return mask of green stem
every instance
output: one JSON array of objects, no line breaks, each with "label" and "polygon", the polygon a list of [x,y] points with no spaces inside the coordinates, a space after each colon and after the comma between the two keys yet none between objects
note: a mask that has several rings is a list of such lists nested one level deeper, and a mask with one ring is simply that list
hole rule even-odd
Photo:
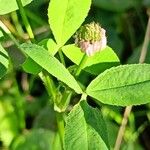
[{"label": "green stem", "polygon": [[9,37],[14,43],[17,47],[19,47],[19,43],[16,39],[11,33],[5,24],[0,20],[0,27]]},{"label": "green stem", "polygon": [[64,58],[62,51],[59,50],[58,52],[60,59],[60,60],[64,66],[66,66]]},{"label": "green stem", "polygon": [[48,23],[45,21],[35,13],[31,11],[28,9],[26,9],[26,13],[27,17],[34,21],[36,23],[43,26],[44,25]]},{"label": "green stem", "polygon": [[68,91],[66,90],[63,94],[61,101],[59,105],[60,111],[63,112],[65,111],[68,106],[70,102],[70,100],[72,96],[73,92],[72,91]]},{"label": "green stem", "polygon": [[15,11],[11,13],[11,17],[13,22],[15,26],[17,31],[18,31],[19,36],[22,37],[22,36],[24,33],[24,32],[21,25],[20,25],[16,11]]},{"label": "green stem", "polygon": [[85,53],[84,55],[75,73],[75,77],[78,77],[81,72],[81,71],[83,68],[88,58],[88,57]]},{"label": "green stem", "polygon": [[63,114],[61,113],[56,112],[56,116],[58,129],[59,134],[61,143],[62,148],[63,146],[64,132],[65,129],[64,128],[64,123]]},{"label": "green stem", "polygon": [[[121,126],[120,126],[117,137],[115,145],[114,150],[119,150],[121,145],[124,134],[128,120],[128,118],[131,112],[132,108],[132,106],[127,106],[125,109],[124,116],[122,120]],[[139,60],[139,63],[144,63],[148,49],[148,45],[150,38],[149,36],[150,32],[150,12],[148,12],[149,19],[148,20],[147,27],[145,35],[143,44]]]},{"label": "green stem", "polygon": [[[39,75],[44,82],[46,88],[49,95],[50,96],[52,96],[54,104],[55,105],[56,102],[57,105],[57,102],[54,101],[56,101],[57,98],[56,93],[56,88],[54,84],[52,79],[51,78],[47,73],[48,72],[44,72],[40,74]],[[56,111],[56,117],[58,129],[59,134],[61,143],[61,146],[63,146],[63,142],[64,130],[64,125],[63,114]]]},{"label": "green stem", "polygon": [[8,26],[4,26],[6,25],[0,20],[0,29],[2,29],[14,43],[18,48],[17,50],[20,51],[21,54],[26,57],[26,54],[18,47],[20,47],[19,43],[16,39],[11,33],[7,27]]},{"label": "green stem", "polygon": [[43,81],[45,85],[47,91],[50,97],[52,96],[53,101],[55,101],[56,97],[56,88],[51,77],[47,74],[49,73],[43,71],[43,72],[39,74],[39,75]]},{"label": "green stem", "polygon": [[34,39],[34,34],[33,33],[30,25],[27,17],[24,9],[22,4],[21,0],[16,0],[16,1],[18,5],[21,16],[24,23],[26,29],[31,40],[33,41]]},{"label": "green stem", "polygon": [[[71,91],[65,91],[62,98],[60,103],[59,106],[61,111],[64,112],[68,106],[70,102],[70,100],[72,96],[73,92]],[[79,76],[88,58],[88,57],[85,53],[76,71],[75,70],[75,74],[74,74],[76,78]]]}]

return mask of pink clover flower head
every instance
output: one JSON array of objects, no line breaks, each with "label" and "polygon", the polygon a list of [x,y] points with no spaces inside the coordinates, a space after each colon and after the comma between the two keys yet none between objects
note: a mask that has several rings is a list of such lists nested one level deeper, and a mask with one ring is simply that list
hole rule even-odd
[{"label": "pink clover flower head", "polygon": [[97,52],[102,50],[106,47],[107,43],[106,34],[105,36],[106,31],[102,28],[100,27],[98,23],[92,22],[92,23],[84,25],[85,26],[81,26],[81,27],[77,32],[75,36],[75,44],[79,47],[80,47],[82,52],[85,52],[88,56],[92,56]]}]

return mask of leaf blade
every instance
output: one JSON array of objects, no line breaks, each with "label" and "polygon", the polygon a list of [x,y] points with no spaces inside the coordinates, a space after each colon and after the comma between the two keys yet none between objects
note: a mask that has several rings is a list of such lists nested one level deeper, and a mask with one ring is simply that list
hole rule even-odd
[{"label": "leaf blade", "polygon": [[[115,53],[111,48],[107,46],[103,51],[101,51],[97,52],[94,56],[89,57],[84,66],[83,67],[84,70],[92,74],[97,75],[98,75],[105,70],[114,66],[120,65],[119,64],[119,59]],[[77,47],[73,44],[62,47],[62,49],[63,53],[73,62],[78,65],[82,59],[84,55],[85,54],[81,52],[80,48]]]},{"label": "leaf blade", "polygon": [[61,81],[68,85],[69,87],[73,89],[78,93],[82,93],[82,91],[80,87],[75,79],[63,65],[54,57],[49,54],[49,52],[42,47],[35,44],[23,43],[20,47],[26,54],[40,66],[50,73],[52,75],[59,79]]},{"label": "leaf blade", "polygon": [[[0,15],[3,15],[9,13],[18,9],[18,4],[17,6],[16,0],[10,0],[12,1],[8,0],[4,0],[6,1],[0,0],[0,5],[1,3],[0,8]],[[23,6],[27,5],[27,4],[31,3],[32,0],[22,0]]]},{"label": "leaf blade", "polygon": [[[74,33],[80,26],[83,22],[90,8],[91,2],[91,0],[77,0],[79,1],[73,0],[62,0],[64,1],[58,0],[51,0],[48,10],[49,23],[52,31],[54,35],[56,41],[58,45],[63,46],[66,42]],[[82,2],[82,6],[81,4]]]},{"label": "leaf blade", "polygon": [[103,103],[113,105],[123,106],[134,105],[144,104],[150,102],[150,94],[146,91],[150,90],[150,65],[148,64],[136,64],[132,65],[125,65],[112,68],[99,75],[98,77],[91,82],[86,91],[88,95],[98,100]]},{"label": "leaf blade", "polygon": [[67,150],[74,150],[78,149],[80,150],[85,149],[83,150],[94,149],[101,149],[105,150],[108,149],[107,142],[106,126],[105,125],[101,115],[99,111],[89,106],[86,101],[81,101],[80,103],[76,105],[70,113],[67,119],[66,124],[65,132],[64,145],[64,149]]}]

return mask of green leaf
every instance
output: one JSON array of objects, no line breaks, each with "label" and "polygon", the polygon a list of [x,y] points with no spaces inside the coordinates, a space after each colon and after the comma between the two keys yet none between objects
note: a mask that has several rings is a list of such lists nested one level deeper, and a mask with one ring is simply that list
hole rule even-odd
[{"label": "green leaf", "polygon": [[35,74],[37,74],[41,72],[42,71],[42,67],[40,66],[36,63],[30,58],[27,58],[23,64],[22,65],[23,70],[28,73]]},{"label": "green leaf", "polygon": [[109,69],[104,72],[97,77],[97,78],[93,80],[87,88],[86,93],[90,96],[96,99],[101,102],[106,104],[122,106],[135,105],[145,104],[149,102],[150,102],[150,92],[150,64],[135,64],[131,65],[123,65]]},{"label": "green leaf", "polygon": [[24,61],[25,63],[26,57],[17,47],[13,48],[7,50],[8,53],[14,68],[17,68],[21,66],[22,63],[23,65]]},{"label": "green leaf", "polygon": [[[3,15],[9,13],[18,9],[18,8],[16,0],[0,0],[0,15]],[[23,5],[24,6],[30,3],[31,3],[32,0],[21,0]]]},{"label": "green leaf", "polygon": [[49,52],[42,47],[35,44],[23,43],[20,47],[26,54],[40,66],[47,71],[52,75],[56,77],[59,80],[63,82],[69,86],[69,87],[73,89],[78,93],[82,93],[82,91],[80,87],[75,79],[63,65],[54,57],[49,54]]},{"label": "green leaf", "polygon": [[99,110],[95,109],[88,105],[86,101],[83,100],[72,109],[68,117],[67,117],[65,130],[64,143],[64,149],[67,150],[108,150],[109,148],[108,149],[107,131],[105,123],[101,114]]},{"label": "green leaf", "polygon": [[56,41],[58,45],[63,46],[70,37],[74,34],[76,30],[80,27],[88,13],[91,4],[91,0],[62,0],[51,0],[50,3],[48,10],[49,23],[52,31],[54,35]]},{"label": "green leaf", "polygon": [[[90,57],[88,59],[83,67],[83,69],[92,74],[97,75],[104,71],[105,70],[111,67],[119,65],[119,59],[112,49],[110,47],[106,47],[105,50],[101,51]],[[80,48],[79,48],[72,44],[73,45],[69,45],[62,47],[62,49],[65,55],[73,62],[78,65],[79,65],[79,64],[81,60],[84,55],[85,54],[81,52]]]},{"label": "green leaf", "polygon": [[9,63],[8,58],[8,54],[7,53],[1,45],[0,43],[0,79],[6,74],[8,67]]}]

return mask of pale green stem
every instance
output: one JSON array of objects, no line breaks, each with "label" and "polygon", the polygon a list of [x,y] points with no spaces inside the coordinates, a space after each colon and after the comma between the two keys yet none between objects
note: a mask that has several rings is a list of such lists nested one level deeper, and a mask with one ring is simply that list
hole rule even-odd
[{"label": "pale green stem", "polygon": [[58,129],[61,143],[61,147],[63,147],[64,131],[65,129],[64,128],[64,123],[63,114],[58,112],[56,112],[56,116]]},{"label": "pale green stem", "polygon": [[34,35],[32,29],[30,25],[27,17],[24,9],[22,4],[21,0],[16,0],[18,5],[21,16],[24,23],[26,29],[31,40],[34,40]]},{"label": "pale green stem", "polygon": [[[70,100],[72,96],[73,92],[71,91],[65,91],[63,95],[63,97],[59,105],[60,108],[61,106],[60,110],[61,108],[61,111],[65,111],[65,110],[68,106],[70,102]],[[80,62],[80,63],[77,69],[74,74],[75,77],[77,78],[81,72],[88,58],[88,57],[85,53],[81,61]]]},{"label": "pale green stem", "polygon": [[44,82],[45,86],[46,89],[50,97],[52,97],[53,101],[55,101],[56,95],[56,88],[51,77],[50,77],[46,71],[42,71],[44,72],[39,73],[39,75],[42,81]]},{"label": "pale green stem", "polygon": [[[56,88],[54,84],[52,79],[51,78],[48,74],[49,73],[42,71],[44,72],[39,74],[39,75],[43,81],[47,90],[48,93],[51,98],[52,95],[53,103],[56,103],[57,105],[56,98],[57,100],[56,96],[57,98]],[[64,125],[63,114],[58,112],[56,112],[56,117],[58,129],[59,134],[61,143],[61,146],[63,146],[63,141],[64,129]]]},{"label": "pale green stem", "polygon": [[63,54],[61,50],[58,51],[58,52],[60,59],[61,63],[65,66],[66,66]]},{"label": "pale green stem", "polygon": [[20,47],[19,43],[16,39],[11,33],[7,27],[8,26],[4,26],[6,25],[0,20],[0,27],[9,37],[14,43],[18,48],[18,49],[22,55],[26,56],[26,54],[18,47]]},{"label": "pale green stem", "polygon": [[24,32],[21,25],[20,25],[16,11],[15,11],[11,13],[11,17],[13,22],[15,26],[17,31],[18,31],[19,36],[22,37],[24,33]]},{"label": "pale green stem", "polygon": [[47,22],[45,21],[40,17],[32,11],[27,9],[26,8],[26,13],[27,17],[34,21],[36,23],[43,26],[45,24],[47,24]]},{"label": "pale green stem", "polygon": [[5,24],[0,20],[0,27],[9,37],[14,43],[17,47],[19,47],[19,43],[16,39],[11,33]]},{"label": "pale green stem", "polygon": [[75,76],[78,77],[81,72],[81,71],[83,68],[88,58],[88,57],[85,53],[84,55],[75,73]]}]

